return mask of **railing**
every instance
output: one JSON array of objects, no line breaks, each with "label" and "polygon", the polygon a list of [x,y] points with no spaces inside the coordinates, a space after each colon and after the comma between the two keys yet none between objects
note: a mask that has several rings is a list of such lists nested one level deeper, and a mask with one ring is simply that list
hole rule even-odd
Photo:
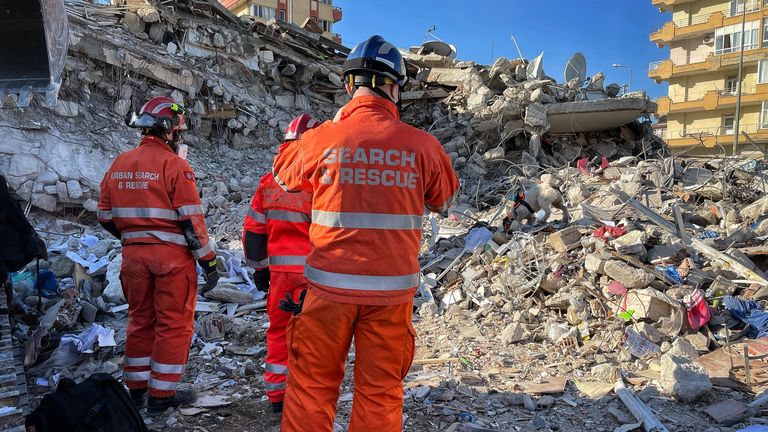
[{"label": "railing", "polygon": [[[723,126],[707,128],[689,129],[676,129],[672,130],[668,129],[665,134],[664,139],[677,139],[689,137],[698,138],[696,137],[723,136],[731,136],[735,133],[733,124],[727,128]],[[740,124],[739,126],[740,132],[755,133],[762,129],[768,129],[768,124]]]},{"label": "railing", "polygon": [[654,72],[661,68],[661,67],[664,62],[665,61],[658,61],[654,62],[651,62],[649,65],[649,73],[652,72]]},{"label": "railing", "polygon": [[[760,10],[760,6],[761,0],[750,0],[746,2],[746,13],[756,12]],[[744,6],[741,6],[734,9],[730,8],[730,7],[724,11],[725,16],[728,17],[741,16],[744,12]]]},{"label": "railing", "polygon": [[[719,89],[715,88],[695,91],[690,91],[686,94],[684,91],[674,92],[670,92],[669,96],[672,103],[677,103],[694,101],[703,99],[705,95],[711,92],[719,92],[720,96],[735,96],[737,92],[737,88],[735,87],[732,89]],[[751,94],[755,94],[757,89],[756,85],[743,86],[742,87],[742,94],[746,95]]]},{"label": "railing", "polygon": [[676,20],[672,23],[677,27],[684,27],[701,24],[708,22],[710,17],[714,14],[710,13],[708,14],[702,14],[690,16],[686,19]]}]

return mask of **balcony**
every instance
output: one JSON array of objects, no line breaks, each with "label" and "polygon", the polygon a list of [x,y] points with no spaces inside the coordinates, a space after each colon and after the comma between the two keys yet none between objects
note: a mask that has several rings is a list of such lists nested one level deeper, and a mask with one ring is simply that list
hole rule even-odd
[{"label": "balcony", "polygon": [[[670,97],[662,97],[657,100],[659,115],[673,114],[691,112],[709,111],[723,109],[735,108],[737,98],[735,92],[728,92],[721,90],[711,90],[687,95],[686,100],[674,102]],[[756,106],[761,104],[763,100],[768,100],[768,84],[759,84],[742,88],[742,93],[741,106]]]},{"label": "balcony", "polygon": [[[668,129],[663,137],[672,150],[686,148],[695,146],[703,142],[704,146],[709,148],[722,146],[729,149],[732,146],[735,132],[731,129],[726,131],[722,125],[721,127],[694,129]],[[754,140],[763,142],[768,140],[768,125],[756,124],[740,124],[739,128],[739,132],[746,132]],[[739,138],[742,148],[749,146],[742,134]]]},{"label": "balcony", "polygon": [[699,36],[714,32],[714,30],[723,26],[726,18],[725,14],[721,12],[714,13],[695,15],[690,16],[686,19],[667,22],[662,27],[651,33],[650,40],[655,43],[661,48],[672,41]]},{"label": "balcony", "polygon": [[678,6],[686,3],[690,3],[697,0],[652,0],[652,4],[657,7],[663,11],[665,11],[670,8],[674,6]]},{"label": "balcony", "polygon": [[339,7],[334,7],[333,10],[333,22],[335,23],[341,21],[343,16],[342,9]]},{"label": "balcony", "polygon": [[[649,64],[648,77],[659,83],[674,76],[680,76],[695,75],[704,72],[710,72],[737,68],[739,63],[740,52],[737,51],[726,54],[718,55],[710,54],[704,61],[680,65],[675,65],[669,60],[665,60]],[[754,63],[758,61],[768,59],[768,51],[765,52],[759,48],[744,51],[744,64]]]}]

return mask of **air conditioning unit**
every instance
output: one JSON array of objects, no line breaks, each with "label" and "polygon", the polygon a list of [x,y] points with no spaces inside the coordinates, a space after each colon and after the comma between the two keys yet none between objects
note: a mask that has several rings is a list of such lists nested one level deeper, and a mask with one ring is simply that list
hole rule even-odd
[{"label": "air conditioning unit", "polygon": [[714,43],[715,39],[714,35],[705,35],[703,39],[703,43],[709,45],[715,44]]}]

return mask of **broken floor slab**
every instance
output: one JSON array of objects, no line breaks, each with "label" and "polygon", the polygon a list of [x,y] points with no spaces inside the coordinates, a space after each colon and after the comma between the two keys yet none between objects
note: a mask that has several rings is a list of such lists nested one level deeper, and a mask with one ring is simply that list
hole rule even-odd
[{"label": "broken floor slab", "polygon": [[649,100],[636,98],[620,98],[618,99],[605,99],[551,104],[547,106],[548,112],[548,119],[550,126],[550,133],[566,133],[596,131],[618,128],[642,116],[657,112],[657,106],[655,102]]}]

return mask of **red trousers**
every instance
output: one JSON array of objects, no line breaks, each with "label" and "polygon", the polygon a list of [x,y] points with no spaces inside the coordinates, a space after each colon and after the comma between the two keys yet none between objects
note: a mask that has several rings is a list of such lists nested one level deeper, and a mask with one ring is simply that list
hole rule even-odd
[{"label": "red trousers", "polygon": [[197,288],[197,278],[194,259],[188,250],[177,246],[165,244],[139,244],[123,246],[123,259],[120,277],[124,293],[129,305],[129,317],[125,350],[124,379],[127,386],[132,389],[149,388],[149,395],[156,397],[168,397],[174,395],[188,359],[189,349],[194,329],[194,316]]},{"label": "red trousers", "polygon": [[288,353],[286,339],[286,328],[292,315],[279,309],[280,300],[286,299],[286,294],[290,294],[294,301],[298,302],[301,291],[306,288],[306,279],[302,273],[271,271],[270,276],[270,290],[267,302],[267,311],[270,323],[266,332],[267,340],[267,351],[265,371],[265,381],[266,393],[269,398],[270,402],[282,402],[284,398],[288,369]]},{"label": "red trousers", "polygon": [[340,303],[324,300],[313,294],[313,286],[309,284],[310,289],[306,297],[302,314],[292,317],[287,330],[289,353],[289,373],[282,420],[282,432],[332,432],[338,397],[348,353],[353,336],[355,341],[354,396],[348,432],[402,432],[403,381],[412,363],[414,354],[415,331],[411,323],[412,313],[412,301],[402,304],[386,306],[371,306]]}]

